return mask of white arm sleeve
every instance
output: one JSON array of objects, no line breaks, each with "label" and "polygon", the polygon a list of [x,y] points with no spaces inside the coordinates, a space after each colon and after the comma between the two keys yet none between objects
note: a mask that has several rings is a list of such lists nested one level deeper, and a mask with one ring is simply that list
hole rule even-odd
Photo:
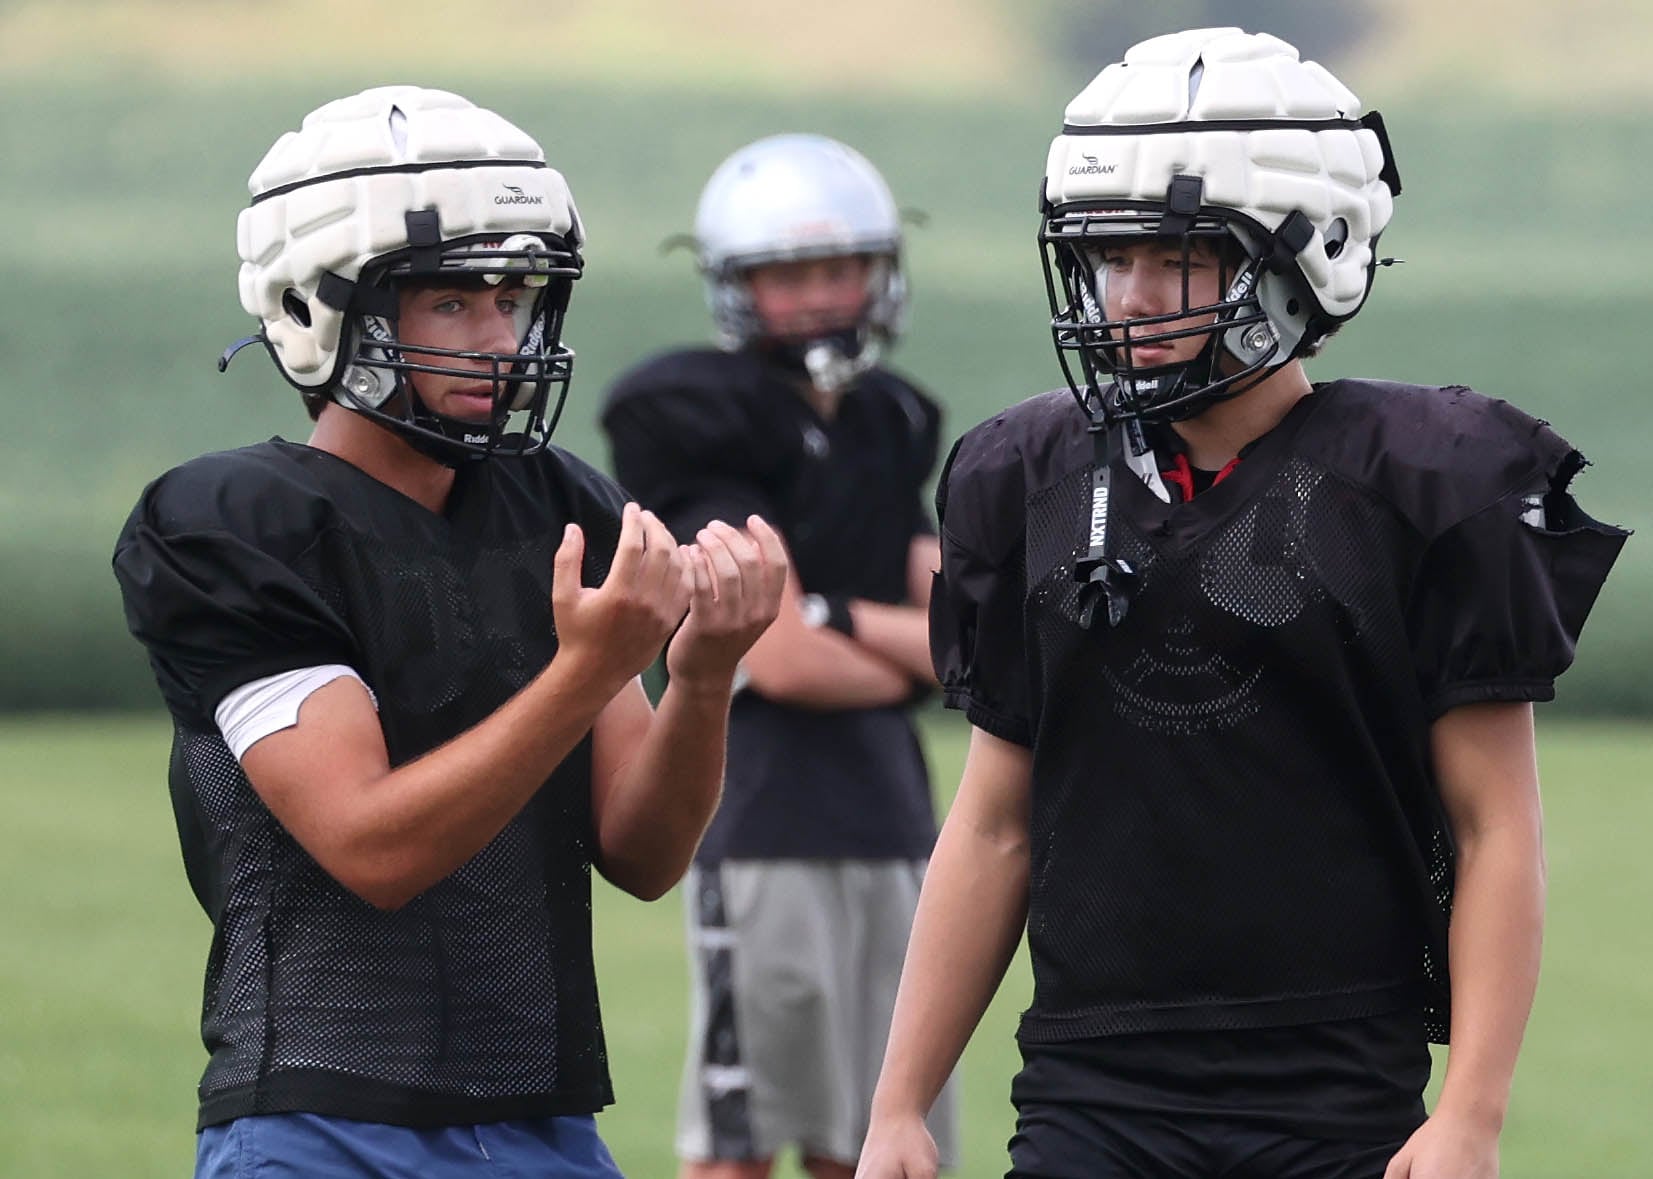
[{"label": "white arm sleeve", "polygon": [[[340,663],[298,669],[251,681],[229,692],[215,709],[214,718],[224,739],[238,761],[251,746],[263,737],[296,725],[301,704],[316,690],[341,677],[349,677],[365,683],[354,669]],[[371,689],[367,689],[376,709],[377,701]]]}]

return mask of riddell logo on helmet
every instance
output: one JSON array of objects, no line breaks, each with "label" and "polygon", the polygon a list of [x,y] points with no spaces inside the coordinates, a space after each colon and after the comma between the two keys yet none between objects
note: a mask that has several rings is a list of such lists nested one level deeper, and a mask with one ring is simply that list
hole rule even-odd
[{"label": "riddell logo on helmet", "polygon": [[1100,164],[1096,156],[1088,155],[1083,155],[1084,165],[1075,164],[1068,169],[1068,175],[1109,175],[1114,173],[1117,167],[1116,163]]},{"label": "riddell logo on helmet", "polygon": [[509,192],[509,196],[495,195],[494,202],[499,205],[542,205],[544,200],[542,196],[526,194],[522,188],[505,184],[503,187]]}]

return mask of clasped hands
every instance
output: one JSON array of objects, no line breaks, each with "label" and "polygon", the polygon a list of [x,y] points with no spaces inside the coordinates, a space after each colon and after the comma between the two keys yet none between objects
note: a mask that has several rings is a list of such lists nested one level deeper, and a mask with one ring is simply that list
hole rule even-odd
[{"label": "clasped hands", "polygon": [[741,658],[778,614],[788,567],[785,547],[776,531],[758,516],[748,516],[743,530],[717,520],[698,531],[693,544],[680,545],[655,515],[630,502],[623,510],[621,530],[608,574],[600,586],[584,587],[581,576],[585,539],[579,525],[569,524],[554,559],[552,608],[559,641],[559,657],[573,660],[614,690],[649,667],[668,640],[667,667],[674,683],[683,689],[728,692]]}]

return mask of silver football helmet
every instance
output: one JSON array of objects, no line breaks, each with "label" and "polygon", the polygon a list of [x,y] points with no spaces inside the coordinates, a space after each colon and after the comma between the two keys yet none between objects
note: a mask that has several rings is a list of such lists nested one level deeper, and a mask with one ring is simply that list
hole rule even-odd
[{"label": "silver football helmet", "polygon": [[873,366],[904,325],[908,297],[901,262],[902,232],[899,212],[882,176],[862,155],[840,142],[815,134],[783,134],[759,140],[736,151],[718,167],[702,191],[697,209],[694,237],[709,306],[722,346],[733,351],[764,340],[766,334],[755,312],[745,277],[750,268],[772,262],[861,254],[871,259],[868,296],[861,319],[847,331],[816,340],[768,341],[794,352],[818,388],[839,389]]},{"label": "silver football helmet", "polygon": [[[1374,250],[1401,187],[1381,119],[1318,63],[1300,61],[1296,48],[1272,36],[1212,27],[1144,40],[1099,74],[1067,107],[1064,128],[1050,146],[1041,195],[1041,241],[1056,349],[1075,395],[1094,410],[1099,397],[1117,417],[1177,419],[1246,389],[1269,370],[1313,351],[1324,337],[1361,309],[1379,262]],[[1225,264],[1218,302],[1202,307],[1183,306],[1167,315],[1113,321],[1106,318],[1108,269],[1100,264],[1105,246],[1149,239],[1188,250],[1203,237]],[[1193,362],[1151,368],[1131,365],[1131,346],[1189,336],[1189,318],[1199,318],[1206,345]],[[1069,364],[1077,359],[1083,383]]]},{"label": "silver football helmet", "polygon": [[[241,304],[262,324],[259,336],[285,378],[302,392],[313,413],[328,399],[375,419],[440,461],[537,451],[545,446],[566,395],[573,355],[559,340],[572,283],[581,273],[582,228],[567,186],[532,138],[496,114],[444,91],[398,86],[372,89],[322,106],[276,142],[248,180],[253,202],[238,217]],[[468,282],[521,284],[525,292],[515,313],[517,349],[507,353],[402,348],[397,337],[398,284],[447,276]],[[446,418],[424,406],[408,377],[412,373],[475,377],[477,360],[487,363],[494,390],[494,413],[485,423]],[[517,431],[505,433],[513,414],[519,415]]]}]

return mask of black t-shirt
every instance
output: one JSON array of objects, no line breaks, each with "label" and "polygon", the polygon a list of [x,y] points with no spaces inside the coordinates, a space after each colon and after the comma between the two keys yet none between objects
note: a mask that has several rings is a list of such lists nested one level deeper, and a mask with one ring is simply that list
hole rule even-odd
[{"label": "black t-shirt", "polygon": [[1033,750],[1029,937],[1036,991],[1018,1034],[1029,1044],[1147,1031],[1244,1029],[1363,1018],[1428,1003],[1433,1037],[1447,1030],[1446,930],[1453,862],[1429,755],[1430,722],[1463,702],[1548,699],[1625,534],[1584,516],[1565,490],[1583,458],[1541,422],[1468,390],[1345,381],[1316,387],[1219,482],[1188,502],[1164,502],[1121,461],[1114,472],[1112,535],[1141,578],[1121,625],[1082,628],[1075,561],[1087,553],[1092,445],[1066,392],[1036,396],[972,430],[956,447],[938,493],[944,565],[932,603],[933,650],[948,700],[981,728]]},{"label": "black t-shirt", "polygon": [[500,834],[455,873],[392,913],[376,909],[339,885],[290,836],[258,798],[217,730],[212,713],[226,693],[253,679],[321,663],[349,664],[374,692],[391,764],[399,765],[453,738],[489,715],[545,667],[558,646],[549,606],[553,555],[569,520],[586,530],[586,584],[600,583],[618,535],[620,492],[609,480],[564,451],[463,466],[443,514],[435,514],[340,459],[311,448],[278,440],[193,460],[149,486],[124,527],[114,557],[131,630],[145,645],[175,726],[170,788],[190,883],[215,927],[204,993],[202,1035],[211,1056],[200,1089],[202,1127],[248,1114],[299,1111],[398,1124],[430,1125],[591,1112],[612,1101],[592,963],[589,878],[593,846],[589,736]]},{"label": "black t-shirt", "polygon": [[[933,532],[922,492],[936,461],[940,413],[931,400],[893,372],[874,368],[844,393],[836,416],[826,421],[808,404],[786,372],[753,352],[727,353],[700,348],[660,355],[622,376],[608,396],[602,417],[620,482],[686,543],[712,518],[740,525],[755,512],[782,532],[805,591],[898,604],[907,597],[907,560],[913,536]],[[747,689],[733,704],[724,799],[696,856],[703,865],[729,858],[922,858],[929,854],[936,831],[925,766],[906,708],[890,707],[829,711],[790,707]]]},{"label": "black t-shirt", "polygon": [[1432,1068],[1421,1010],[1411,1008],[1365,1018],[1274,1027],[1119,1034],[1067,1042],[1022,1043],[1024,1065],[1011,1086],[1015,1105],[1089,1106],[1173,1118],[1190,1125],[1199,1121],[1244,1122],[1298,1135],[1354,1142],[1390,1142],[1405,1138],[1425,1118],[1422,1096]]}]

